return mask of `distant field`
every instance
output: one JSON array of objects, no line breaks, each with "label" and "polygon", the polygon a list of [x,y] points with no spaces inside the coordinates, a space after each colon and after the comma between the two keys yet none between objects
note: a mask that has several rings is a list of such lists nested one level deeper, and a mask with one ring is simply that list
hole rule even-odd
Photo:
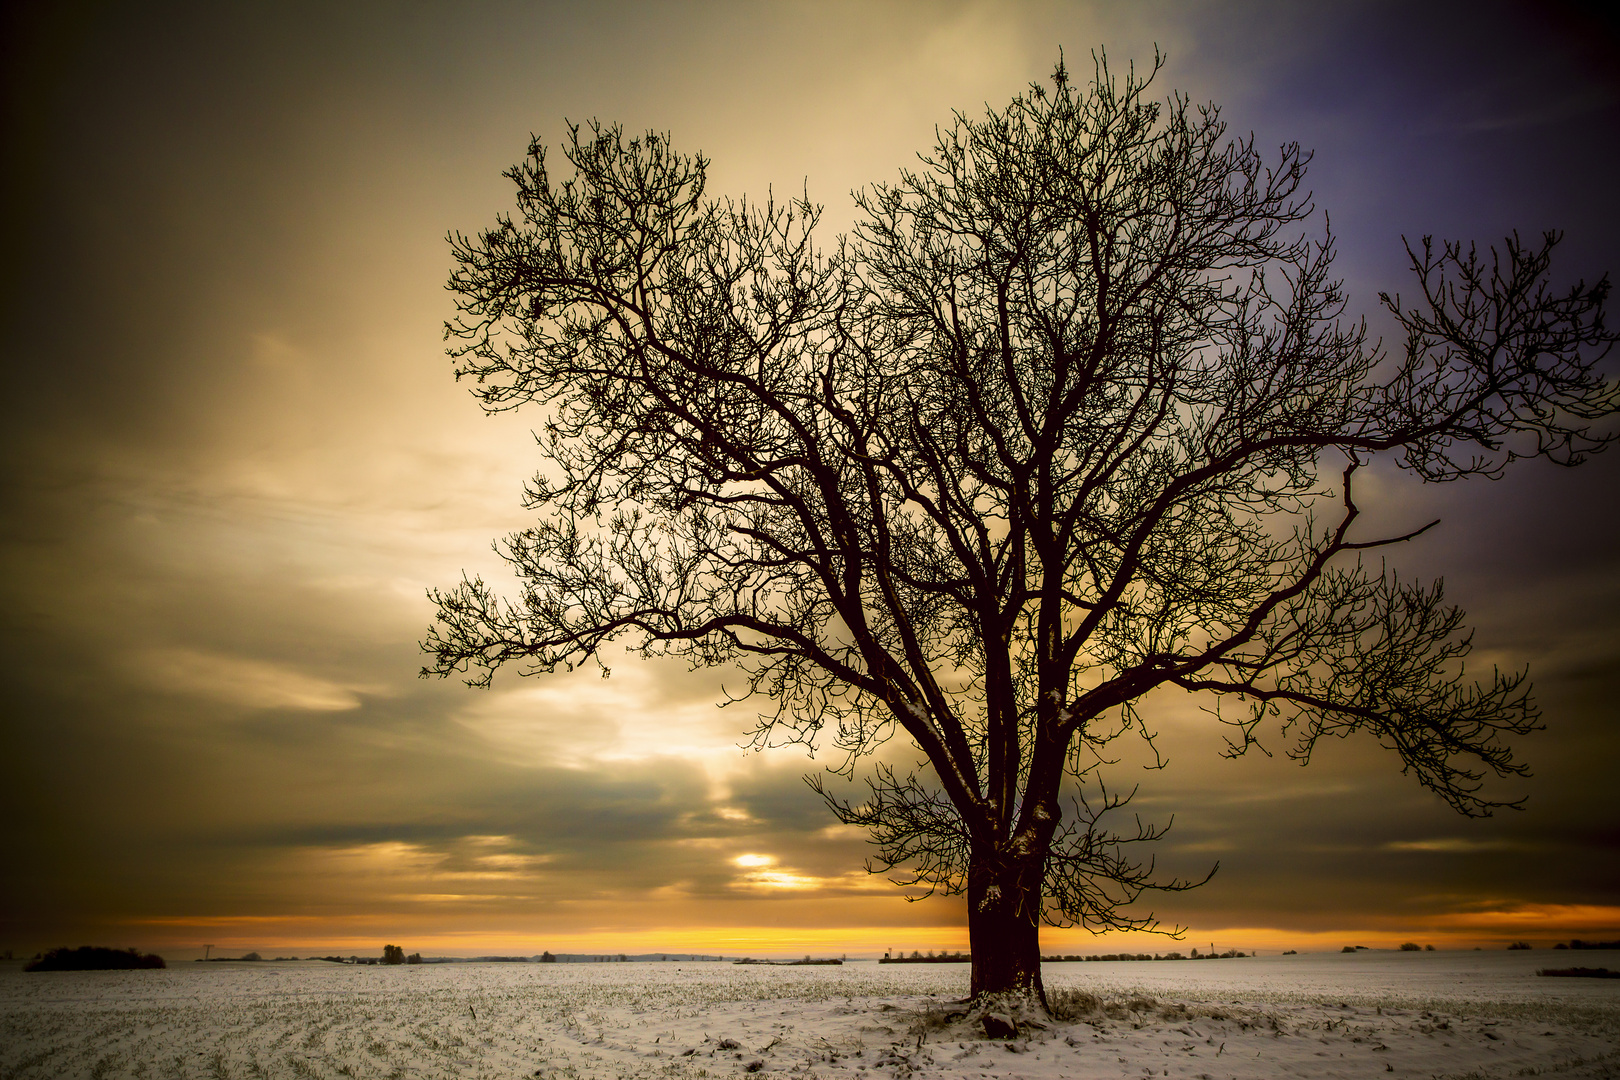
[{"label": "distant field", "polygon": [[967,966],[847,964],[840,967],[774,967],[688,962],[608,964],[480,964],[356,967],[320,963],[180,964],[166,971],[23,973],[14,965],[0,970],[0,1079],[25,1078],[499,1077],[562,1078],[783,1076],[858,1077],[1232,1077],[1413,1075],[1620,1077],[1620,986],[1613,981],[1537,978],[1552,953],[1315,954],[1190,963],[1068,963],[1047,967],[1050,990],[1081,989],[1100,998],[1091,1014],[1009,1044],[986,1042],[970,1029],[942,1024],[929,1008],[967,991]]}]

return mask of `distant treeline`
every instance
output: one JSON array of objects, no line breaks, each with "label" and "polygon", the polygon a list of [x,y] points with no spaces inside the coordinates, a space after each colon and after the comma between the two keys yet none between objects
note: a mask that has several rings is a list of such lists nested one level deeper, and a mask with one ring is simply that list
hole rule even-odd
[{"label": "distant treeline", "polygon": [[[250,952],[238,957],[221,956],[217,957],[196,958],[196,962],[295,962],[305,958],[294,956],[279,956],[267,959],[257,952]],[[311,956],[306,959],[313,961],[326,961],[334,963],[358,963],[362,964],[381,963],[378,959],[353,956],[347,957],[331,955],[333,956]]]},{"label": "distant treeline", "polygon": [[[284,962],[304,960],[359,965],[476,963],[586,963],[675,961],[688,962],[720,962],[736,959],[718,955],[675,953],[624,954],[552,954],[548,951],[537,955],[489,955],[469,957],[424,957],[419,952],[406,956],[399,946],[384,946],[384,956],[330,955],[301,957],[285,955],[267,959],[254,951],[239,957],[210,957],[208,962]],[[839,960],[813,962],[839,964]],[[805,961],[782,962],[801,963]]]},{"label": "distant treeline", "polygon": [[1606,941],[1586,941],[1579,939],[1573,939],[1568,944],[1560,943],[1555,945],[1553,949],[1592,950],[1620,950],[1620,940]]},{"label": "distant treeline", "polygon": [[1197,960],[1243,958],[1250,955],[1241,951],[1231,950],[1219,953],[1213,952],[1201,953],[1194,948],[1189,956],[1176,951],[1164,954],[1132,954],[1128,953],[1076,955],[1054,955],[1042,957],[1042,963],[1118,961]]},{"label": "distant treeline", "polygon": [[143,954],[134,949],[118,949],[103,947],[82,946],[77,948],[59,947],[36,957],[24,966],[24,971],[68,971],[158,969],[167,968],[163,957],[153,954]]},{"label": "distant treeline", "polygon": [[[1041,959],[1043,963],[1173,960],[1196,960],[1238,958],[1250,955],[1240,951],[1232,950],[1221,953],[1213,952],[1201,953],[1195,948],[1189,956],[1179,952],[1172,952],[1164,954],[1133,953],[1043,955]],[[911,963],[967,963],[971,961],[971,954],[962,952],[921,953],[914,951],[910,954],[887,955],[879,959],[880,964]]]},{"label": "distant treeline", "polygon": [[788,961],[745,958],[738,959],[733,962],[739,965],[796,966],[813,966],[842,965],[844,961],[838,958],[816,959],[807,956],[802,959]]},{"label": "distant treeline", "polygon": [[[715,954],[672,953],[616,954],[552,954],[547,952],[538,956],[512,958],[520,962],[594,963],[645,962],[723,962],[736,958]],[[487,960],[496,960],[501,958],[481,958],[466,959]],[[446,958],[452,963],[460,958]]]},{"label": "distant treeline", "polygon": [[599,963],[638,962],[721,962],[731,959],[722,955],[679,953],[615,954],[552,954],[548,951],[538,955],[524,956],[428,957],[422,961],[429,964],[452,963]]},{"label": "distant treeline", "polygon": [[[301,957],[293,956],[279,956],[268,959],[256,952],[250,952],[238,957],[207,957],[206,962],[296,962],[302,959],[352,965],[381,965],[422,964],[434,961],[425,960],[420,953],[406,955],[401,947],[393,945],[385,945],[381,956],[335,955]],[[197,962],[204,962],[206,958],[197,958]]]}]

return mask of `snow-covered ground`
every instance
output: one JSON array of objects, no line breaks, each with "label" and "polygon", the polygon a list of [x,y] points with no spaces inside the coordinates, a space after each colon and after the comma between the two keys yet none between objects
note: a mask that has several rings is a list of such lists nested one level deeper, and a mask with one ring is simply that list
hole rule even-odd
[{"label": "snow-covered ground", "polygon": [[1318,1077],[1620,1077],[1620,981],[1536,977],[1538,966],[1615,966],[1616,953],[1529,952],[1324,954],[1200,962],[1070,963],[1046,967],[1048,991],[1086,1014],[1008,1043],[986,1041],[965,1024],[942,1023],[936,1006],[966,993],[966,966],[849,964],[842,967],[762,967],[712,963],[431,965],[381,968],[318,963],[180,964],[166,971],[24,974],[13,964],[0,969],[0,1080],[27,1077],[244,1078],[277,1077],[661,1078],[734,1077],[1144,1077],[1233,1078]]}]

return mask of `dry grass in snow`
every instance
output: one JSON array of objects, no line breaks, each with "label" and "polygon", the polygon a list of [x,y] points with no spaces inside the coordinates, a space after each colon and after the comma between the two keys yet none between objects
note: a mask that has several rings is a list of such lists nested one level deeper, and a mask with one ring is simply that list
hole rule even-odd
[{"label": "dry grass in snow", "polygon": [[[965,1022],[945,1019],[943,1005],[966,991],[966,966],[736,967],[728,964],[458,965],[382,968],[303,963],[181,965],[166,971],[22,974],[12,969],[0,973],[0,1080],[15,1078],[489,1078],[910,1077],[1155,1077],[1215,1078],[1620,1076],[1620,987],[1552,986],[1495,958],[1455,955],[1451,961],[1399,967],[1369,956],[1338,963],[1306,956],[1197,964],[1073,964],[1049,966],[1047,976],[1059,1022],[1010,1042],[990,1042]],[[1351,990],[1323,996],[1331,984]]]}]

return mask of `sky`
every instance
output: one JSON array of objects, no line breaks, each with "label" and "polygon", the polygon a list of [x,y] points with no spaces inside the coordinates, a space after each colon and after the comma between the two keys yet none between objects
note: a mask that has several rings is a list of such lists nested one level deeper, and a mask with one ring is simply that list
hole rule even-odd
[{"label": "sky", "polygon": [[[853,222],[852,189],[894,177],[953,115],[1003,106],[1064,56],[1080,72],[1098,47],[1117,65],[1167,56],[1157,87],[1219,104],[1235,132],[1315,149],[1309,183],[1332,222],[1352,310],[1383,333],[1376,294],[1409,288],[1402,237],[1477,240],[1565,229],[1554,273],[1563,284],[1620,268],[1620,218],[1612,205],[1620,126],[1620,25],[1594,7],[1568,3],[671,2],[627,4],[11,4],[4,33],[4,394],[0,396],[0,953],[96,942],[164,952],[373,953],[386,941],[429,954],[683,951],[764,956],[966,947],[961,898],[910,901],[864,867],[865,838],[838,825],[801,778],[824,764],[796,750],[744,751],[750,706],[716,707],[727,673],[625,658],[611,675],[499,676],[490,691],[419,677],[431,588],[471,573],[509,582],[489,543],[525,523],[520,485],[540,464],[528,416],[484,417],[443,354],[451,232],[477,230],[513,204],[502,171],[523,156],[531,133],[555,146],[572,120],[660,131],[711,160],[710,191],[730,196],[806,190],[825,207],[823,243]],[[1146,818],[1175,824],[1156,856],[1174,874],[1221,869],[1207,886],[1148,905],[1187,940],[1043,930],[1046,951],[1330,948],[1418,941],[1450,948],[1620,936],[1620,544],[1620,454],[1567,470],[1528,461],[1500,481],[1429,487],[1376,472],[1363,507],[1377,521],[1443,521],[1392,558],[1403,575],[1443,580],[1476,629],[1474,665],[1530,669],[1548,727],[1519,745],[1535,776],[1491,789],[1526,806],[1482,821],[1458,818],[1368,739],[1329,744],[1305,770],[1281,754],[1230,761],[1196,701],[1164,694],[1147,702],[1168,768],[1119,767]]]}]

